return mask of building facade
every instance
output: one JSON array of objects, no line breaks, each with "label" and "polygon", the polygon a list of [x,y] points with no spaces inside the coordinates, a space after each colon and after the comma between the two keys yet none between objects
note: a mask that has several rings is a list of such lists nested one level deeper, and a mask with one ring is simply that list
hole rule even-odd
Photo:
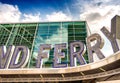
[{"label": "building facade", "polygon": [[[88,57],[93,55],[88,55],[87,51],[85,52],[83,56],[88,64],[80,65],[78,61],[74,67],[70,67],[70,44],[71,42],[80,41],[86,45],[87,44],[88,46],[88,42],[86,42],[86,39],[90,33],[88,29],[88,27],[86,21],[69,21],[67,22],[49,22],[29,23],[10,23],[0,24],[0,46],[6,46],[6,48],[9,48],[9,46],[25,46],[29,48],[30,52],[30,56],[28,62],[25,66],[24,68],[10,69],[0,69],[0,82],[29,82],[27,83],[36,82],[41,82],[46,83],[44,82],[51,83],[55,82],[57,83],[62,82],[67,83],[71,82],[82,83],[101,83],[105,81],[108,82],[114,82],[115,83],[119,82],[120,76],[120,52],[119,50],[110,56],[106,58],[101,58],[103,59],[96,62],[89,63],[88,58]],[[55,45],[60,44],[64,44],[65,42],[67,48],[61,51],[65,53],[65,58],[63,58],[59,59],[61,63],[67,63],[69,67],[61,68],[52,68],[52,67],[54,60],[54,55]],[[119,48],[120,48],[119,32],[120,30],[120,16],[116,16],[112,19],[111,24],[111,29],[110,33],[105,27],[102,28],[109,38],[108,39],[115,37],[117,41]],[[51,45],[51,49],[43,52],[48,52],[49,56],[48,58],[43,59],[42,63],[42,68],[36,68],[36,62],[40,48],[41,47],[39,46],[44,44]],[[94,43],[93,40],[96,42],[100,42],[101,40],[99,35],[98,33],[96,38],[96,36],[91,36],[92,34],[89,36],[92,37],[90,43]],[[4,54],[0,47],[0,54],[1,52],[0,61],[1,59],[4,63]],[[76,47],[75,51],[79,51],[77,50],[81,48],[80,47]],[[97,50],[101,48],[98,44]],[[117,46],[116,42],[112,42],[112,40],[109,42],[115,43]],[[99,41],[97,41],[98,36],[99,37]],[[86,48],[86,50],[90,50],[88,49]],[[117,81],[118,82],[115,81],[113,80],[117,80]],[[94,53],[93,50],[92,53]],[[1,62],[0,65],[2,65]],[[112,35],[111,37],[109,36]],[[19,63],[19,58],[18,61]]]},{"label": "building facade", "polygon": [[[45,68],[49,68],[51,67],[53,63],[54,53],[54,48],[55,44],[67,43],[67,48],[64,50],[65,54],[65,58],[60,60],[62,61],[60,62],[68,63],[68,64],[70,63],[69,58],[69,46],[70,42],[78,41],[79,40],[85,44],[86,44],[87,30],[87,28],[86,21],[71,21],[69,22],[49,22],[31,23],[16,23],[0,24],[0,43],[1,47],[3,45],[8,46],[12,45],[19,46],[27,46],[30,50],[30,56],[28,64],[27,63],[26,68],[34,68],[36,64],[36,59],[38,55],[40,45],[45,44],[51,44],[52,49],[49,52],[49,58],[43,59],[43,63],[42,67]],[[84,56],[87,62],[88,62],[87,53],[87,51]]]}]

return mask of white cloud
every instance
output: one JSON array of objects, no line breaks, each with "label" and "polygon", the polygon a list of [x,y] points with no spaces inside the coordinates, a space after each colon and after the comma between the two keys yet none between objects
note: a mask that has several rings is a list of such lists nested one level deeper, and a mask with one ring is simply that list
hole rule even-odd
[{"label": "white cloud", "polygon": [[18,8],[19,7],[7,4],[4,4],[0,3],[0,22],[18,22],[20,18],[21,14],[21,13]]},{"label": "white cloud", "polygon": [[68,21],[72,20],[72,17],[67,15],[64,13],[60,11],[58,12],[54,12],[51,14],[46,15],[46,21]]},{"label": "white cloud", "polygon": [[29,14],[22,13],[19,9],[17,5],[14,6],[14,5],[0,3],[0,23],[4,23],[8,22],[6,23],[17,22],[33,22],[40,21],[41,20],[40,15],[40,13],[34,14],[31,13]]},{"label": "white cloud", "polygon": [[41,20],[40,15],[40,13],[34,15],[32,14],[23,14],[23,19],[20,20],[23,22],[39,22]]},{"label": "white cloud", "polygon": [[97,1],[92,4],[90,4],[88,3],[83,6],[84,7],[83,11],[80,15],[80,19],[85,20],[87,21],[89,26],[91,29],[92,33],[99,31],[101,27],[102,28],[104,26],[111,28],[110,27],[111,22],[110,24],[111,20],[111,18],[113,18],[116,14],[119,15],[120,15],[120,5],[116,5],[110,4],[112,5],[105,5],[111,0],[106,0],[106,4],[101,3],[101,5],[96,5],[94,4],[98,4]]},{"label": "white cloud", "polygon": [[94,0],[95,3],[100,2],[105,2],[103,3],[107,2],[110,2],[112,0]]},{"label": "white cloud", "polygon": [[72,17],[66,14],[61,11],[57,12],[54,12],[50,14],[45,15],[45,19],[43,19],[40,15],[40,13],[32,13],[32,12],[28,14],[24,13],[22,13],[19,9],[17,5],[14,6],[14,5],[0,3],[0,23],[4,23],[8,22],[6,23],[17,22],[38,22],[42,20],[43,21],[68,21],[72,20]]}]

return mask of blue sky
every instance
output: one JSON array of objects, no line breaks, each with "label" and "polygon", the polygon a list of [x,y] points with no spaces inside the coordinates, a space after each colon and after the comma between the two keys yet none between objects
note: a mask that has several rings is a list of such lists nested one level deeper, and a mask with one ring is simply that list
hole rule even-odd
[{"label": "blue sky", "polygon": [[27,12],[31,10],[34,11],[45,12],[49,13],[48,12],[56,11],[57,9],[57,11],[62,10],[67,6],[65,5],[70,4],[74,1],[70,0],[1,0],[2,3],[5,3],[14,5],[18,5],[19,9],[23,12]]},{"label": "blue sky", "polygon": [[70,12],[71,14],[72,10],[74,12],[76,12],[74,8],[72,7],[75,1],[76,0],[30,0],[32,1],[28,0],[0,0],[3,4],[10,4],[15,6],[16,5],[17,5],[20,11],[24,13],[34,13],[32,14],[37,13],[39,13],[37,12],[41,13],[42,17],[43,16],[47,14],[49,14],[56,11],[56,12],[59,11],[63,11],[63,12],[68,14]]},{"label": "blue sky", "polygon": [[[6,16],[6,19],[2,14],[8,13],[12,13],[11,14],[7,14],[7,16],[14,17],[14,18],[10,20],[11,22],[28,21],[51,21],[68,20],[86,20],[88,21],[90,26],[94,24],[93,23],[97,24],[98,23],[100,25],[98,20],[100,19],[100,21],[104,20],[104,18],[108,20],[110,20],[114,15],[118,14],[118,15],[120,14],[119,12],[120,8],[119,10],[120,4],[119,6],[120,1],[119,0],[113,1],[115,0],[0,0],[0,6],[1,16],[0,16],[3,20],[0,21],[1,22],[9,22],[9,20]],[[104,25],[110,26],[110,24],[103,23],[106,24]],[[17,14],[16,16],[14,15]],[[58,17],[60,18],[55,18]],[[93,25],[92,27],[94,27]],[[111,12],[112,11],[114,12]]]},{"label": "blue sky", "polygon": [[[4,23],[9,22],[7,23],[14,22],[29,22],[54,21],[63,21],[80,20],[86,20],[92,33],[98,33],[102,35],[103,39],[105,39],[105,45],[103,49],[106,53],[104,53],[108,55],[112,54],[112,50],[111,52],[109,51],[111,48],[110,44],[103,34],[101,33],[100,29],[104,26],[106,26],[107,29],[110,30],[110,24],[111,18],[113,18],[116,14],[119,15],[120,15],[120,0],[0,0],[0,23]],[[110,49],[106,50],[104,49],[108,48]]]}]

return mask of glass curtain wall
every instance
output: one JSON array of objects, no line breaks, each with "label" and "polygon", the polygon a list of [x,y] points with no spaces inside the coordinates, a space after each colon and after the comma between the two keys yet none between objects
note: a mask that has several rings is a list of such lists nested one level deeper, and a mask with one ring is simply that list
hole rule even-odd
[{"label": "glass curtain wall", "polygon": [[[84,21],[75,22],[77,21],[74,22],[52,22],[34,23],[25,23],[7,24],[0,24],[0,45],[7,45],[5,46],[13,45],[18,46],[16,45],[21,45],[26,46],[30,49],[31,53],[29,61],[26,67],[34,68],[36,64],[36,59],[38,55],[40,45],[43,44],[51,44],[51,48],[52,47],[50,51],[48,51],[49,53],[49,58],[43,59],[43,63],[42,67],[45,68],[52,67],[54,55],[54,50],[55,44],[67,43],[67,48],[62,52],[65,52],[65,58],[60,60],[62,61],[60,62],[68,63],[68,64],[70,63],[69,58],[70,54],[69,49],[69,44],[74,41],[79,40],[86,44],[86,39],[87,35],[86,28],[86,22]],[[84,56],[86,60],[88,60],[87,55],[87,51]]]}]

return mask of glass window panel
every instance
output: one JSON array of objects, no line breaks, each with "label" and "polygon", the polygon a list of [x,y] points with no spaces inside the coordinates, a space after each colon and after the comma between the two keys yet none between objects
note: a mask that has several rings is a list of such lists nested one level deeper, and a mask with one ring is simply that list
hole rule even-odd
[{"label": "glass window panel", "polygon": [[[12,45],[10,44],[17,45],[23,45],[27,46],[30,50],[32,54],[31,53],[31,58],[29,67],[35,67],[36,60],[38,53],[40,44],[52,44],[52,49],[51,49],[49,54],[49,58],[43,60],[43,67],[52,67],[53,60],[54,56],[54,48],[55,44],[57,44],[66,43],[67,47],[61,52],[64,52],[66,56],[64,57],[66,58],[61,59],[62,62],[66,62],[69,63],[69,43],[74,41],[76,40],[80,40],[85,43],[86,43],[85,39],[87,35],[85,22],[83,21],[79,21],[81,22],[43,22],[36,24],[38,23],[26,23],[8,24],[1,24],[0,27],[0,37],[1,37],[0,41],[0,45]],[[87,52],[85,55],[87,61]]]},{"label": "glass window panel", "polygon": [[76,22],[78,21],[72,23],[75,25],[85,25],[85,21]]}]

